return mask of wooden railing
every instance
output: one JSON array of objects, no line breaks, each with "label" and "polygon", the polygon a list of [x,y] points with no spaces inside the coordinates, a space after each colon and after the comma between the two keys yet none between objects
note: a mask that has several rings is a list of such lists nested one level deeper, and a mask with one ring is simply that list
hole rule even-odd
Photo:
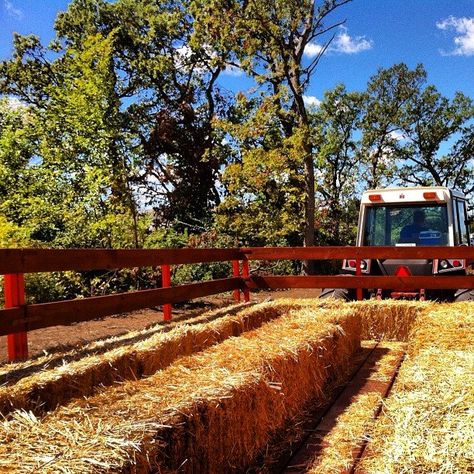
[{"label": "wooden railing", "polygon": [[[474,276],[406,276],[363,276],[359,265],[362,259],[455,259],[474,260],[474,247],[325,247],[287,248],[272,248],[206,249],[107,250],[103,249],[0,249],[0,274],[5,275],[5,308],[0,311],[0,335],[8,335],[8,351],[10,360],[27,358],[27,331],[53,326],[69,324],[160,305],[164,305],[165,320],[171,317],[171,304],[233,290],[235,301],[240,300],[240,292],[244,292],[244,300],[249,301],[249,290],[259,288],[271,289],[292,288],[356,288],[360,297],[362,288],[405,290],[413,288],[442,289],[474,288]],[[38,304],[25,304],[23,275],[27,273],[75,270],[79,271],[162,266],[163,288],[144,290],[64,301]],[[352,259],[356,261],[357,275],[350,278],[335,276],[250,276],[249,261],[256,260],[332,260]],[[218,262],[232,261],[233,275],[228,278],[194,283],[170,287],[170,265]]]}]

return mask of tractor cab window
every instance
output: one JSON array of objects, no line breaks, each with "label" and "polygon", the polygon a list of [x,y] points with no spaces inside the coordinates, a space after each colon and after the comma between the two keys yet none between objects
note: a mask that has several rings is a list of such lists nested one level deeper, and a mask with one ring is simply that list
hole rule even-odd
[{"label": "tractor cab window", "polygon": [[469,235],[467,223],[467,212],[465,200],[455,199],[453,208],[454,218],[454,223],[455,245],[469,245]]},{"label": "tractor cab window", "polygon": [[363,244],[369,246],[392,246],[396,245],[419,246],[427,246],[448,245],[448,227],[447,208],[446,204],[420,204],[399,206],[395,205],[373,206],[367,208],[366,213]]}]

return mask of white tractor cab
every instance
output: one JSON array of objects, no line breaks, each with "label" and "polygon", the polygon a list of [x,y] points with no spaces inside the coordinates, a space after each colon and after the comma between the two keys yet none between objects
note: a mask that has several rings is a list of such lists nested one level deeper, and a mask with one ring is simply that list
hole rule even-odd
[{"label": "white tractor cab", "polygon": [[[460,192],[443,187],[414,187],[370,190],[363,193],[361,203],[356,246],[470,246],[466,197]],[[362,273],[368,275],[445,275],[466,275],[466,261],[461,259],[405,260],[396,259],[374,260],[365,259],[361,261]],[[364,297],[376,296],[397,298],[414,297],[441,300],[459,301],[474,300],[474,291],[465,289],[455,290],[415,290],[409,293],[373,289],[364,291]],[[321,298],[332,297],[349,300],[355,299],[355,290],[339,288],[335,289],[324,289]],[[342,274],[356,275],[356,260],[343,260]]]}]

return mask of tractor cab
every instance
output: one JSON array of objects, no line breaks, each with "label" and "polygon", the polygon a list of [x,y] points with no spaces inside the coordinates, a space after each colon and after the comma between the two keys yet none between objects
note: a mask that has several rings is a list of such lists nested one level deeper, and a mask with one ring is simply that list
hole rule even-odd
[{"label": "tractor cab", "polygon": [[[466,196],[460,192],[443,187],[414,187],[410,188],[376,189],[364,192],[361,201],[357,239],[356,246],[451,246],[470,245]],[[415,275],[466,275],[466,261],[458,259],[408,260],[381,259],[374,260],[366,259],[361,262],[362,274],[379,275],[396,275],[400,276]],[[367,297],[374,295],[394,298],[416,296],[422,299],[427,298],[445,300],[462,299],[456,291],[452,290],[430,290],[407,294],[385,290],[374,290],[366,292]],[[321,297],[330,296],[341,297],[352,300],[351,290],[335,289],[325,289]],[[342,273],[347,275],[356,274],[356,262],[352,260],[343,260]]]}]

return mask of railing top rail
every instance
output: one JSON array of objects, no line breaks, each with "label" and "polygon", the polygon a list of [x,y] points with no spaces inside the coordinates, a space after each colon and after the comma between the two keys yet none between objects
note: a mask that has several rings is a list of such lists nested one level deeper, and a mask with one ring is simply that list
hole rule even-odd
[{"label": "railing top rail", "polygon": [[474,260],[474,246],[444,247],[329,247],[257,247],[222,249],[216,248],[146,249],[0,249],[0,274],[44,272],[74,270],[80,271],[104,269],[114,269],[147,266],[157,266],[165,264],[187,264],[247,259],[252,260],[312,260],[368,258],[373,259],[418,259],[451,258]]},{"label": "railing top rail", "polygon": [[164,264],[183,264],[226,261],[242,258],[242,252],[238,249],[202,249],[190,248],[174,249],[167,249],[0,249],[0,274],[44,272],[75,270],[80,271],[91,270],[128,268],[146,266],[158,266]]},{"label": "railing top rail", "polygon": [[323,247],[250,247],[241,249],[249,260],[298,260],[351,259],[359,258],[374,259],[428,259],[441,258],[474,259],[474,246],[470,246],[446,247],[442,246],[430,247],[395,247],[391,246],[369,247],[353,247],[347,246],[343,247],[329,246]]}]

